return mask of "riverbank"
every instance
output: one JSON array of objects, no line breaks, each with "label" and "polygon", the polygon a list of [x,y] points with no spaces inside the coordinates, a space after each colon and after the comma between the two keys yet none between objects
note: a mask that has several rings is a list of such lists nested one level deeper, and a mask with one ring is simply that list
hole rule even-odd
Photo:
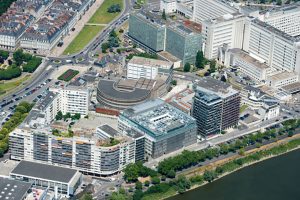
[{"label": "riverbank", "polygon": [[[185,174],[186,177],[198,179],[194,177],[198,177],[202,176],[206,173],[216,174],[216,177],[209,181],[205,181],[203,178],[199,178],[199,183],[194,183],[191,188],[186,190],[186,192],[199,188],[207,184],[220,179],[224,177],[237,171],[247,167],[266,160],[272,158],[300,149],[300,133],[292,137],[288,138],[263,146],[262,147],[245,152],[245,156],[232,156],[235,158],[227,158],[223,160],[218,161],[209,165],[198,168]],[[160,199],[168,199],[172,197],[180,194],[176,193],[172,193],[172,195],[168,196],[162,195]],[[223,168],[222,172],[219,170]]]}]

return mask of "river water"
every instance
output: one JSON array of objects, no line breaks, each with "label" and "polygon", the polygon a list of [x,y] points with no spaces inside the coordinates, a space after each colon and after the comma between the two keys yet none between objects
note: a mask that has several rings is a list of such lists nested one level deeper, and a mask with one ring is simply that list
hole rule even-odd
[{"label": "river water", "polygon": [[300,200],[300,149],[286,154],[263,161],[242,169],[218,180],[201,187],[185,193],[184,194],[175,196],[168,199],[169,200]]}]

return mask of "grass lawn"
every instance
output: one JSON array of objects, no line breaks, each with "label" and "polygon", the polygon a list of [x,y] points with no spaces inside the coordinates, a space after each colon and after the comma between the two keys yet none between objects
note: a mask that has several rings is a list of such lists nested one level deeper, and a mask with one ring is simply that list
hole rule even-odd
[{"label": "grass lawn", "polygon": [[162,199],[175,195],[177,193],[175,189],[171,188],[165,193],[157,193],[145,195],[142,199],[143,200],[149,200]]},{"label": "grass lawn", "polygon": [[248,107],[247,105],[242,105],[240,108],[240,113],[244,112]]},{"label": "grass lawn", "polygon": [[26,81],[30,78],[30,75],[25,75],[27,76],[20,77],[12,80],[6,81],[0,81],[0,96],[12,90],[20,85]]},{"label": "grass lawn", "polygon": [[82,30],[80,32],[75,38],[69,45],[65,50],[63,54],[65,55],[72,54],[76,53],[80,51],[101,31],[104,27],[102,26],[94,26],[86,25],[88,26],[84,26]]},{"label": "grass lawn", "polygon": [[148,1],[146,0],[137,0],[136,2],[141,5],[146,3]]},{"label": "grass lawn", "polygon": [[107,10],[111,5],[118,4],[120,5],[123,10],[123,0],[104,0],[104,1],[100,7],[90,19],[88,22],[88,23],[101,24],[106,24],[110,22],[117,16],[121,13],[120,12],[114,13],[108,13]]}]

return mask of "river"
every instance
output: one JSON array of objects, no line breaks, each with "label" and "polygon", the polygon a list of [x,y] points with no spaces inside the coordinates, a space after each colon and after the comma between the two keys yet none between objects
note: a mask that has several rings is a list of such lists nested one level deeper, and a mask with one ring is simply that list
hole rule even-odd
[{"label": "river", "polygon": [[283,155],[260,162],[240,170],[213,182],[180,195],[169,198],[168,200],[300,200],[300,150],[296,150]]}]

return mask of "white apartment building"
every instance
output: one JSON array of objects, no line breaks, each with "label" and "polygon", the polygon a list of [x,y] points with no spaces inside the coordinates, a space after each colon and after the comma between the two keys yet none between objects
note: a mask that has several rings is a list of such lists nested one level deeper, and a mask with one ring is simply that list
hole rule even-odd
[{"label": "white apartment building", "polygon": [[217,58],[218,54],[218,49],[224,44],[228,45],[228,48],[242,48],[243,40],[243,32],[245,20],[245,17],[240,14],[236,13],[232,15],[231,14],[227,14],[221,17],[211,19],[203,21],[202,26],[203,46],[204,52],[204,56],[209,59]]},{"label": "white apartment building", "polygon": [[160,9],[161,11],[165,11],[166,14],[171,13],[172,13],[176,12],[177,8],[177,0],[160,0]]},{"label": "white apartment building", "polygon": [[21,129],[17,129],[10,133],[10,139],[11,159],[16,160],[22,160],[31,161],[58,166],[66,167],[78,170],[87,174],[95,175],[99,176],[104,175],[106,176],[118,173],[124,169],[129,163],[133,163],[137,161],[139,155],[143,160],[143,144],[138,143],[144,141],[143,136],[136,138],[120,135],[113,137],[120,142],[116,144],[111,144],[109,139],[105,140],[96,138],[92,134],[84,137],[60,137],[53,135],[50,131],[42,129],[29,129],[23,128]]},{"label": "white apartment building", "polygon": [[272,119],[278,117],[280,113],[280,107],[278,103],[270,102],[264,102],[262,106],[258,110],[258,115],[259,115],[261,120],[263,120],[263,121]]},{"label": "white apartment building", "polygon": [[234,48],[236,49],[230,49],[226,51],[225,52],[224,65],[227,66],[231,66],[238,67],[238,70],[255,80],[258,81],[262,81],[266,80],[271,71],[271,68],[264,63],[261,62],[252,57],[246,52],[240,49]]},{"label": "white apartment building", "polygon": [[82,117],[88,114],[89,99],[90,99],[89,91],[87,88],[74,86],[66,86],[68,87],[60,88],[61,87],[54,88],[50,88],[49,91],[53,92],[58,94],[59,104],[58,102],[59,107],[58,111],[59,110],[64,114],[68,113],[73,114],[79,113]]},{"label": "white apartment building", "polygon": [[199,23],[199,22],[203,22],[203,21],[217,18],[227,14],[232,14],[237,12],[238,10],[226,3],[223,2],[225,1],[217,0],[194,0],[193,11],[193,20]]},{"label": "white apartment building", "polygon": [[139,57],[135,56],[128,62],[127,67],[127,78],[130,79],[137,79],[142,78],[151,79],[155,79],[158,74],[172,75],[173,68],[173,64],[171,62],[153,59]]}]

